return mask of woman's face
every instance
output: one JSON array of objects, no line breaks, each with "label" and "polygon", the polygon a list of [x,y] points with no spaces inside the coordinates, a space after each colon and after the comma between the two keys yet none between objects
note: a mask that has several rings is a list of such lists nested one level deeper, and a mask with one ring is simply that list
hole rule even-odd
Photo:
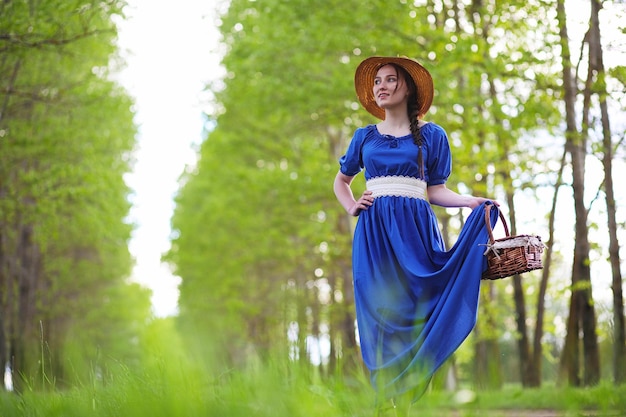
[{"label": "woman's face", "polygon": [[385,65],[378,70],[374,80],[373,91],[376,102],[378,106],[386,110],[400,106],[406,110],[406,104],[409,93],[407,85],[405,81],[394,66],[390,65]]}]

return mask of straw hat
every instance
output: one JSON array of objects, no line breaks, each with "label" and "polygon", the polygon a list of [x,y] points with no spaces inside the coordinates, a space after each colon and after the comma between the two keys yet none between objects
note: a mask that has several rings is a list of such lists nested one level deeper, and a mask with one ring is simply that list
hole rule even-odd
[{"label": "straw hat", "polygon": [[384,120],[386,111],[377,105],[373,92],[373,84],[377,71],[383,66],[387,64],[396,64],[403,68],[410,74],[417,88],[418,113],[420,117],[426,113],[432,104],[434,93],[434,87],[432,78],[429,72],[420,64],[415,60],[405,57],[379,57],[377,56],[368,58],[361,62],[357,68],[355,75],[355,89],[360,102],[368,112],[380,119]]}]

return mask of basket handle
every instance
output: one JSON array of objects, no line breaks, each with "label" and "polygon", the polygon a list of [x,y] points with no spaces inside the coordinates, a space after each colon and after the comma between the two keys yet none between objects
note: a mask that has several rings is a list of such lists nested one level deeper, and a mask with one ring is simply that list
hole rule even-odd
[{"label": "basket handle", "polygon": [[[490,213],[493,203],[489,203],[491,204],[486,204],[485,209],[485,221],[487,230],[489,235],[490,241],[493,244],[495,241],[493,234],[493,231],[491,225],[490,217]],[[503,224],[506,236],[509,237],[510,235],[507,222],[501,211],[499,209],[499,217]]]}]

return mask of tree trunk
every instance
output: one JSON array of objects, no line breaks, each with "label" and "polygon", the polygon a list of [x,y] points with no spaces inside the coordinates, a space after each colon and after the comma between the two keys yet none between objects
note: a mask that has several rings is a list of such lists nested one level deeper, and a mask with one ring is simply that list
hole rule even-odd
[{"label": "tree trunk", "polygon": [[[336,274],[339,278],[337,288],[341,293],[343,298],[340,303],[335,300],[338,312],[335,316],[338,322],[338,330],[339,334],[338,341],[341,345],[334,347],[338,366],[330,367],[331,371],[345,371],[347,375],[361,364],[360,353],[356,338],[356,323],[352,267],[352,254],[351,249],[338,254],[334,264],[337,268]],[[337,237],[348,242],[352,242],[353,233],[351,216],[341,211],[336,222]],[[328,132],[330,148],[330,154],[335,162],[345,150],[346,138],[339,132]],[[338,246],[344,248],[351,248],[350,244]],[[333,346],[335,341],[330,340]]]},{"label": "tree trunk", "polygon": [[340,371],[348,372],[343,374],[348,374],[355,369],[360,362],[360,353],[356,339],[356,327],[355,329],[356,320],[354,310],[354,296],[351,275],[351,268],[344,268],[345,273],[342,278],[343,288],[342,286],[343,299],[341,311],[342,317],[341,321],[342,361],[342,366]]},{"label": "tree trunk", "polygon": [[[33,375],[43,363],[37,361],[36,348],[33,344],[27,344],[26,341],[38,340],[36,323],[37,319],[36,299],[37,285],[41,273],[40,262],[40,254],[37,246],[32,242],[32,226],[20,225],[14,253],[9,255],[12,266],[9,270],[8,283],[8,305],[5,311],[9,313],[7,317],[7,348],[13,371],[13,375]],[[23,386],[21,379],[17,378],[13,380],[15,391],[20,392]]]},{"label": "tree trunk", "polygon": [[[342,257],[335,263],[338,267],[339,281],[337,289],[341,292],[343,298],[341,302],[336,302],[336,314],[332,315],[337,319],[338,323],[339,336],[337,342],[341,344],[339,345],[336,354],[340,364],[338,369],[331,368],[331,370],[344,371],[349,372],[355,369],[356,364],[360,363],[360,354],[356,340],[354,304],[354,291],[352,282],[351,251],[342,255]],[[339,217],[337,229],[339,234],[346,236],[352,236],[352,231],[350,225],[351,221],[350,216],[346,214]]]},{"label": "tree trunk", "polygon": [[[533,380],[531,373],[533,368],[528,336],[527,332],[526,323],[527,316],[524,296],[524,292],[520,275],[516,275],[512,277],[512,282],[514,290],[514,297],[516,316],[517,331],[518,335],[517,340],[519,356],[520,377],[523,387],[533,386]],[[517,235],[515,208],[513,193],[509,191],[506,198],[509,209],[510,231],[511,235]]]},{"label": "tree trunk", "polygon": [[554,193],[549,217],[548,228],[549,237],[546,243],[546,253],[544,259],[542,274],[537,299],[537,306],[536,325],[533,337],[533,350],[532,369],[529,370],[531,380],[529,386],[539,387],[542,382],[542,364],[543,354],[542,343],[545,309],[545,299],[551,267],[554,242],[554,235],[557,201],[559,189],[562,184],[562,176],[566,161],[567,152],[564,150],[561,160],[560,166],[554,187]]},{"label": "tree trunk", "polygon": [[[521,382],[524,387],[532,386],[536,386],[533,371],[535,367],[533,364],[533,358],[530,353],[530,346],[526,324],[527,314],[523,287],[520,275],[514,275],[512,279],[516,317],[517,338],[519,361],[519,369]],[[502,171],[508,173],[503,176],[502,181],[506,188],[506,199],[509,210],[509,215],[510,231],[511,235],[517,235],[516,224],[516,213],[514,199],[514,190],[513,181],[510,174],[512,167],[508,157],[510,150],[508,138],[502,141],[502,148],[501,152],[502,158],[501,164],[508,168]],[[489,89],[492,100],[497,101],[497,93],[495,83],[490,78],[489,83]],[[496,123],[503,126],[503,131],[506,131],[504,124],[496,112],[494,116]],[[487,30],[485,30],[483,35],[487,41]]]},{"label": "tree trunk", "polygon": [[559,22],[562,56],[564,91],[566,115],[566,149],[571,158],[575,215],[575,235],[574,258],[572,268],[572,292],[567,332],[561,365],[567,372],[570,384],[577,386],[581,381],[578,374],[578,356],[579,330],[582,330],[583,364],[582,383],[586,386],[596,384],[600,379],[599,354],[596,331],[596,320],[592,297],[589,260],[589,253],[590,247],[588,237],[587,210],[584,204],[584,180],[586,149],[585,134],[579,134],[576,126],[575,107],[577,92],[576,82],[572,68],[568,40],[565,9],[563,0],[557,0],[557,14]]},{"label": "tree trunk", "polygon": [[[477,388],[482,389],[498,389],[502,387],[503,382],[502,369],[500,359],[500,351],[498,342],[495,319],[492,314],[485,314],[481,325],[477,325],[474,331],[476,337],[474,369],[475,381]],[[487,303],[494,299],[493,290],[493,282],[489,281],[486,285],[481,288],[480,295],[483,302]]]},{"label": "tree trunk", "polygon": [[[566,142],[565,149],[571,156],[573,147],[571,144],[578,135],[576,128],[575,106],[577,90],[572,68],[570,51],[569,49],[564,0],[557,0],[557,14],[559,25],[563,72],[565,109],[566,113]],[[572,274],[572,294],[570,300],[570,304],[569,313],[567,321],[567,332],[561,358],[561,377],[566,377],[570,385],[576,386],[580,386],[579,373],[579,361],[578,363],[579,352],[578,340],[579,324],[577,318],[578,304],[575,290],[577,282],[578,274]]]},{"label": "tree trunk", "polygon": [[[8,362],[8,350],[7,352],[8,341],[5,336],[4,327],[4,323],[3,318],[0,314],[0,369],[3,376],[4,376],[5,368]],[[7,388],[5,385],[4,378],[0,379],[0,391]]]},{"label": "tree trunk", "polygon": [[596,79],[593,85],[593,92],[598,95],[600,105],[603,139],[602,143],[603,155],[602,160],[604,171],[604,186],[607,211],[607,220],[609,236],[609,253],[612,275],[614,334],[614,345],[613,360],[614,380],[617,385],[626,381],[626,333],[619,252],[620,248],[617,233],[616,206],[612,173],[613,147],[609,117],[606,99],[605,69],[604,67],[599,18],[599,12],[602,6],[598,0],[592,0],[591,22],[588,40],[589,46],[589,69],[595,72]]}]

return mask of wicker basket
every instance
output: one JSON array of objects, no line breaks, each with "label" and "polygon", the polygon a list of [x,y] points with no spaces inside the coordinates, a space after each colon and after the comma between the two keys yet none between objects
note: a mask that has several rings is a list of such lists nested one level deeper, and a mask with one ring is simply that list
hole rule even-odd
[{"label": "wicker basket", "polygon": [[502,221],[505,231],[506,237],[498,239],[494,239],[490,218],[491,205],[487,205],[485,212],[485,220],[490,239],[485,252],[487,259],[487,268],[482,275],[482,279],[487,280],[493,280],[507,277],[542,268],[542,263],[541,256],[543,252],[544,245],[540,236],[526,235],[522,235],[510,236],[507,222],[500,211],[499,216]]}]

